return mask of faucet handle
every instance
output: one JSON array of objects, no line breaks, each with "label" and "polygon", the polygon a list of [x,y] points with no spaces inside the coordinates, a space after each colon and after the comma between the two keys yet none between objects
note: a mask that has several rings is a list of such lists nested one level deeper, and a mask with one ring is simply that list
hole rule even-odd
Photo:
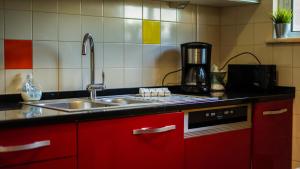
[{"label": "faucet handle", "polygon": [[103,70],[102,72],[102,83],[104,86],[105,82],[105,74]]}]

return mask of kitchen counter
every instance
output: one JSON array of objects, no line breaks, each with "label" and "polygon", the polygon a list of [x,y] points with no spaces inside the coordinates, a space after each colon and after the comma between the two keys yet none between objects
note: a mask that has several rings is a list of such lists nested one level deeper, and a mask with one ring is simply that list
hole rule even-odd
[{"label": "kitchen counter", "polygon": [[[74,122],[87,120],[104,119],[135,116],[149,114],[167,113],[189,109],[210,107],[217,106],[222,106],[232,104],[252,103],[275,100],[291,99],[295,97],[295,88],[291,87],[278,87],[270,92],[232,92],[228,91],[223,93],[212,93],[205,97],[214,98],[203,102],[190,102],[166,104],[153,104],[141,107],[131,107],[99,110],[85,111],[72,113],[25,105],[15,102],[0,102],[0,128],[24,126],[51,123]],[[138,89],[119,89],[117,90],[109,90],[103,95],[122,94],[130,94],[137,93]],[[188,95],[188,93],[181,92],[179,87],[169,87],[173,94],[174,93]],[[73,93],[72,95],[76,95],[78,97],[85,97],[86,93],[82,95]],[[1,96],[0,100],[5,100],[5,96]],[[13,96],[8,96],[11,101]],[[20,96],[16,96],[17,99]]]}]

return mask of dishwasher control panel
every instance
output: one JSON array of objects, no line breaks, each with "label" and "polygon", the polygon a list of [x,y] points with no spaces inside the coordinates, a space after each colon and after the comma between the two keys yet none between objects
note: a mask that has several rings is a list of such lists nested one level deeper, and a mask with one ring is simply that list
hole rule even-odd
[{"label": "dishwasher control panel", "polygon": [[240,106],[242,107],[237,107],[218,109],[198,111],[189,112],[188,127],[190,129],[194,128],[210,126],[222,124],[239,122],[246,121],[247,121],[247,106]]},{"label": "dishwasher control panel", "polygon": [[250,104],[244,104],[242,105],[235,105],[220,107],[215,107],[203,109],[197,109],[184,111],[185,113],[185,122],[184,120],[185,133],[195,134],[199,134],[201,131],[203,135],[212,132],[219,132],[226,131],[235,130],[243,128],[251,128],[251,108]]}]

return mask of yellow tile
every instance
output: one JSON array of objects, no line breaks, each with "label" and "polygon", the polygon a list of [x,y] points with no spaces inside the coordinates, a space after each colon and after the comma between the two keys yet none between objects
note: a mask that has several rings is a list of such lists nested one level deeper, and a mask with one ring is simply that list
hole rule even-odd
[{"label": "yellow tile", "polygon": [[159,21],[143,20],[143,43],[146,44],[160,44],[160,34],[161,30],[160,23]]}]

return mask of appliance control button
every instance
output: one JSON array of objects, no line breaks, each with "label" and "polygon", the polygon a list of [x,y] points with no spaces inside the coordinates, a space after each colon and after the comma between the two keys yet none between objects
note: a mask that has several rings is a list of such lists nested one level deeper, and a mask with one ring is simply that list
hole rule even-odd
[{"label": "appliance control button", "polygon": [[229,111],[227,110],[223,112],[225,113],[223,114],[228,115],[229,113]]},{"label": "appliance control button", "polygon": [[205,116],[208,117],[211,115],[208,113],[206,113]]},{"label": "appliance control button", "polygon": [[217,114],[215,113],[211,113],[211,116],[215,116]]},{"label": "appliance control button", "polygon": [[232,110],[231,109],[230,114],[234,114],[234,110]]}]

